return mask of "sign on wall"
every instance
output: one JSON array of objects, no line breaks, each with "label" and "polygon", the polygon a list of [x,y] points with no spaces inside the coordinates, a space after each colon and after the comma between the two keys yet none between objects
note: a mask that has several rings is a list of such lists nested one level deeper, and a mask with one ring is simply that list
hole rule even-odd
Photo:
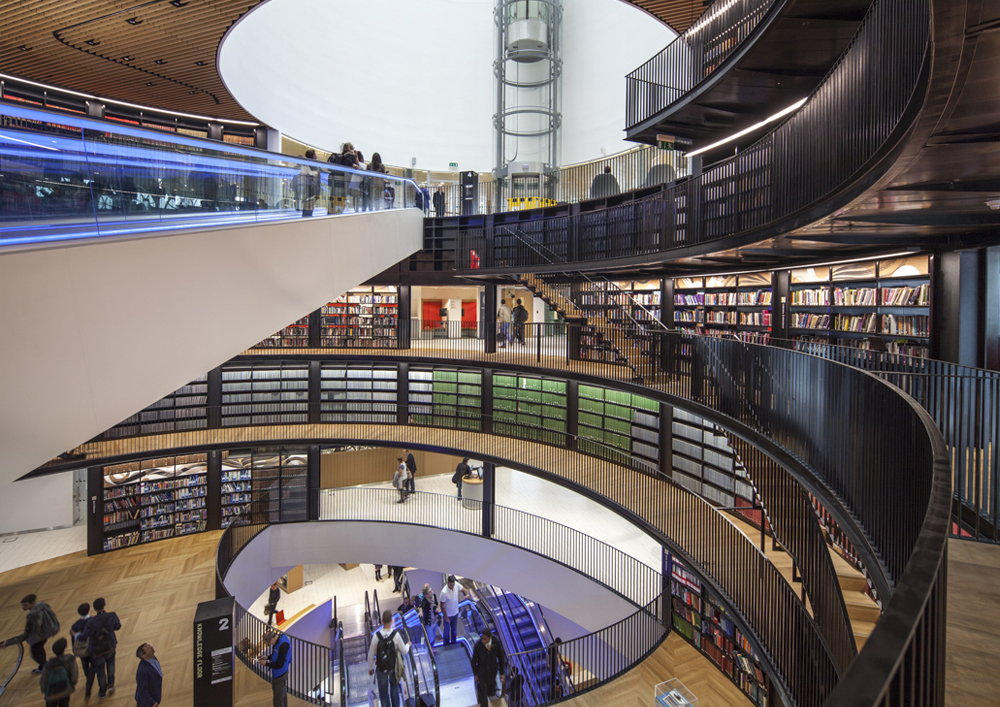
[{"label": "sign on wall", "polygon": [[233,705],[234,654],[233,647],[233,630],[234,598],[227,597],[207,602],[203,602],[198,605],[194,621],[194,707],[221,707]]}]

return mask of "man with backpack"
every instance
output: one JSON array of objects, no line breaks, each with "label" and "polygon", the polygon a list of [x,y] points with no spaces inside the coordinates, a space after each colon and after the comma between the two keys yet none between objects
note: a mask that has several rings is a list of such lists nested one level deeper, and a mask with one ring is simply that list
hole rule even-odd
[{"label": "man with backpack", "polygon": [[71,694],[78,679],[78,670],[75,655],[66,655],[67,642],[65,638],[60,638],[52,644],[54,656],[46,662],[41,672],[39,684],[47,707],[68,707]]},{"label": "man with backpack", "polygon": [[89,640],[83,636],[83,631],[90,616],[90,603],[83,603],[78,607],[79,619],[71,626],[72,652],[75,657],[79,658],[86,681],[85,697],[90,697],[94,678],[89,650]]},{"label": "man with backpack", "polygon": [[408,449],[404,449],[405,461],[406,468],[408,472],[407,483],[407,489],[409,495],[415,492],[415,482],[414,478],[417,470],[417,467],[414,456]]},{"label": "man with backpack", "polygon": [[[89,640],[89,651],[92,664],[92,674],[96,676],[99,690],[98,697],[103,698],[115,689],[115,663],[117,642],[116,631],[122,628],[116,612],[109,612],[105,610],[106,603],[104,598],[94,599],[93,606],[96,614],[87,621],[83,631],[83,637]],[[92,678],[88,676],[89,687],[92,686]]]},{"label": "man with backpack", "polygon": [[516,299],[516,306],[512,312],[512,318],[514,325],[514,340],[523,345],[525,344],[525,325],[528,320],[528,313],[522,303],[522,299]]},{"label": "man with backpack", "polygon": [[399,680],[396,673],[398,656],[407,654],[411,647],[402,637],[401,632],[392,630],[393,613],[387,609],[382,615],[383,626],[373,634],[368,653],[369,675],[375,675],[381,707],[400,707],[400,693]]},{"label": "man with backpack", "polygon": [[28,612],[26,619],[24,632],[20,635],[6,640],[0,645],[0,649],[26,641],[29,645],[32,658],[39,666],[32,671],[32,675],[42,673],[46,660],[45,643],[49,638],[58,634],[60,627],[55,614],[47,604],[38,600],[35,594],[29,594],[21,600],[22,610]]}]

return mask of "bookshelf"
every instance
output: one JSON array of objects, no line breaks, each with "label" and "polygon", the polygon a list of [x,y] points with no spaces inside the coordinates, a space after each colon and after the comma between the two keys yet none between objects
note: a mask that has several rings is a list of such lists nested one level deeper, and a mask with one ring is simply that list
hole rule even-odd
[{"label": "bookshelf", "polygon": [[108,438],[117,438],[203,428],[207,426],[207,403],[208,387],[207,376],[202,376],[180,388],[138,413],[131,416],[106,432]]},{"label": "bookshelf", "polygon": [[226,364],[222,367],[221,416],[223,426],[245,426],[250,425],[308,423],[308,362],[254,361]]},{"label": "bookshelf", "polygon": [[106,466],[103,470],[103,505],[102,550],[107,551],[162,539],[205,531],[207,523],[207,454],[193,454],[182,457],[170,457]]},{"label": "bookshelf", "polygon": [[368,286],[353,289],[322,308],[320,320],[320,346],[333,348],[396,348],[398,343],[399,298],[397,286]]},{"label": "bookshelf", "polygon": [[659,467],[659,442],[660,408],[659,402],[636,394],[602,387],[581,384],[578,389],[578,450],[625,464],[638,463],[647,466]]},{"label": "bookshelf", "polygon": [[[772,276],[769,271],[737,275],[713,276],[702,278],[679,278],[674,281],[673,325],[684,333],[722,337],[736,336],[749,343],[769,344],[772,332],[773,300]],[[688,355],[687,347],[682,347],[682,355]]]},{"label": "bookshelf", "polygon": [[812,342],[833,344],[866,350],[872,347],[872,338],[881,338],[888,352],[927,357],[930,343],[930,299],[929,258],[926,254],[897,258],[849,263],[829,267],[792,270],[791,275],[790,336],[804,346]]},{"label": "bookshelf", "polygon": [[567,419],[567,381],[531,375],[493,373],[493,399],[494,433],[547,442],[562,445],[566,445]]},{"label": "bookshelf", "polygon": [[393,424],[397,422],[397,368],[395,364],[322,362],[320,370],[320,421],[325,423],[348,422],[382,423]]},{"label": "bookshelf", "polygon": [[252,501],[252,469],[245,466],[242,458],[229,456],[222,461],[221,486],[221,506],[222,528],[228,527],[234,516],[238,515],[246,505]]},{"label": "bookshelf", "polygon": [[284,347],[293,348],[304,348],[310,346],[309,321],[309,317],[306,316],[289,325],[263,340],[256,346],[264,348]]},{"label": "bookshelf", "polygon": [[749,642],[728,613],[705,585],[681,563],[671,556],[669,560],[671,603],[671,620],[674,630],[702,653],[736,684],[753,703],[763,707],[768,707],[770,690],[768,678],[764,672]]},{"label": "bookshelf", "polygon": [[704,498],[714,505],[724,508],[752,504],[754,491],[747,478],[747,472],[736,458],[726,436],[713,424],[685,411],[674,408],[672,422],[672,477],[675,482]]},{"label": "bookshelf", "polygon": [[420,425],[428,425],[480,431],[482,412],[482,370],[470,369],[410,366],[408,373],[408,402],[410,423]]},{"label": "bookshelf", "polygon": [[302,449],[279,447],[264,447],[251,450],[232,451],[226,459],[231,465],[250,471],[250,486],[253,499],[267,499],[268,510],[276,520],[283,522],[308,519],[307,451]]}]

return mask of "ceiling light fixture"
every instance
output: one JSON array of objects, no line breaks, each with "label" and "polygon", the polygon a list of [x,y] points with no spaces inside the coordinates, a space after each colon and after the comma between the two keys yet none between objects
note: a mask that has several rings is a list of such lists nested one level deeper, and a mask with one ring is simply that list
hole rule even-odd
[{"label": "ceiling light fixture", "polygon": [[52,85],[29,80],[17,76],[0,73],[0,79],[8,80],[44,89],[56,91],[86,99],[95,99],[107,104],[119,105],[144,111],[168,115],[229,124],[259,127],[259,122],[248,121],[220,118],[174,111],[107,98],[97,96]]},{"label": "ceiling light fixture", "polygon": [[174,6],[175,7],[180,8],[184,7],[188,4],[190,3],[186,2],[183,2],[180,0],[171,0],[170,4]]},{"label": "ceiling light fixture", "polygon": [[1000,210],[1000,198],[995,198],[986,201],[985,204],[992,210]]},{"label": "ceiling light fixture", "polygon": [[197,61],[194,63],[198,66],[204,66],[206,62],[202,61]]},{"label": "ceiling light fixture", "polygon": [[18,47],[22,51],[30,51],[32,47],[27,46],[26,44],[23,44]]},{"label": "ceiling light fixture", "polygon": [[85,42],[85,43],[90,46],[97,46],[101,43],[100,42],[94,39],[90,39]]},{"label": "ceiling light fixture", "polygon": [[128,62],[132,61],[133,57],[127,55],[122,57],[121,61]]},{"label": "ceiling light fixture", "polygon": [[159,65],[163,65],[167,63],[165,60],[159,59],[160,60],[155,60],[155,64]]},{"label": "ceiling light fixture", "polygon": [[127,23],[134,26],[141,24],[144,21],[137,18],[139,17],[134,17],[126,20]]},{"label": "ceiling light fixture", "polygon": [[804,98],[799,101],[791,105],[762,121],[717,142],[687,153],[688,158],[701,154],[730,142],[738,139],[784,117],[798,109],[808,100]]}]

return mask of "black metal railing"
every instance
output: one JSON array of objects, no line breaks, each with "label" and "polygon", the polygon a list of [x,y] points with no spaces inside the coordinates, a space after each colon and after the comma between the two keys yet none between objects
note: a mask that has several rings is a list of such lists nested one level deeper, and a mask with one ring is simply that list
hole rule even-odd
[{"label": "black metal railing", "polygon": [[659,53],[626,77],[626,128],[631,128],[653,117],[710,77],[751,36],[777,0],[715,0],[695,23]]},{"label": "black metal railing", "polygon": [[[535,214],[522,228],[531,227],[535,238],[573,263],[645,256],[701,244],[774,225],[844,191],[899,137],[919,106],[922,95],[919,89],[927,74],[930,16],[927,0],[877,0],[871,7],[849,47],[804,104],[776,128],[746,150],[705,170],[701,175],[674,184],[654,195],[613,206],[558,215]],[[442,227],[441,237],[454,236],[456,270],[466,273],[486,269],[513,271],[545,266],[530,249],[522,249],[502,228],[522,219],[520,213],[482,218],[481,225],[470,223]]]}]

